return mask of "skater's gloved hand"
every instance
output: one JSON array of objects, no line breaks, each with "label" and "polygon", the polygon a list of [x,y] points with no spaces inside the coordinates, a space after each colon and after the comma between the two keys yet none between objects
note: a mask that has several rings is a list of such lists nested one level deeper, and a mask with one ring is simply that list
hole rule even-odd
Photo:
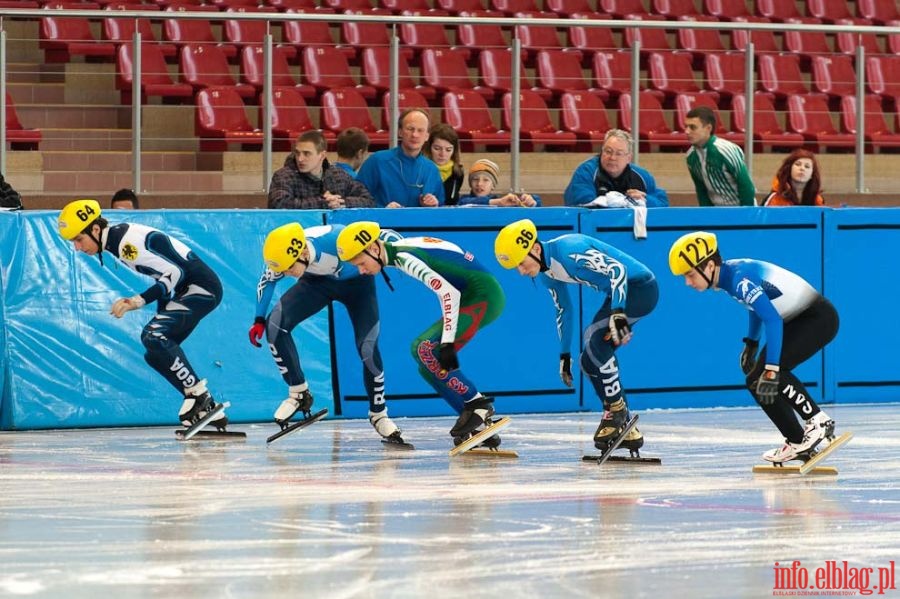
[{"label": "skater's gloved hand", "polygon": [[745,375],[750,373],[754,367],[756,355],[758,347],[758,341],[750,338],[743,338],[744,347],[740,356],[740,365],[742,370]]},{"label": "skater's gloved hand", "polygon": [[615,346],[625,345],[630,341],[632,334],[630,327],[627,321],[627,317],[622,309],[617,309],[612,312],[609,319],[609,337]]},{"label": "skater's gloved hand", "polygon": [[767,364],[757,383],[756,392],[758,402],[762,405],[771,405],[775,400],[779,393],[780,386],[779,383],[779,366]]},{"label": "skater's gloved hand", "polygon": [[259,342],[264,335],[266,323],[265,318],[261,317],[256,317],[253,324],[249,330],[249,339],[252,344],[257,347],[261,347],[261,343]]},{"label": "skater's gloved hand", "polygon": [[560,369],[559,371],[562,382],[568,387],[573,387],[573,376],[571,370],[571,353],[562,353],[560,356]]},{"label": "skater's gloved hand", "polygon": [[442,368],[448,371],[459,369],[459,363],[453,343],[441,343],[438,347],[438,361]]}]

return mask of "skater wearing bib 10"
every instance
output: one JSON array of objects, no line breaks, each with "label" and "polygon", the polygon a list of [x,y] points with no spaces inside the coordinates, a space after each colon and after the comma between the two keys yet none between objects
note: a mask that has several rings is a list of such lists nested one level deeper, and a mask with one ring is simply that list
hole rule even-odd
[{"label": "skater wearing bib 10", "polygon": [[[75,249],[88,255],[97,255],[102,266],[104,250],[108,252],[130,269],[154,279],[155,283],[144,291],[131,297],[118,299],[112,305],[110,313],[117,318],[157,301],[157,313],[144,328],[141,335],[147,363],[185,397],[178,416],[183,425],[190,427],[218,407],[207,389],[206,380],[199,377],[180,346],[203,318],[219,304],[222,298],[222,287],[218,276],[188,246],[160,231],[143,225],[124,223],[111,225],[102,217],[99,203],[91,198],[68,203],[59,214],[59,233],[65,239],[73,242]],[[227,419],[223,411],[209,422],[224,431]]]},{"label": "skater wearing bib 10", "polygon": [[[379,312],[374,283],[370,277],[361,277],[357,269],[338,260],[335,243],[344,225],[315,226],[305,229],[298,223],[289,223],[271,231],[264,242],[263,255],[266,266],[257,286],[256,318],[249,332],[250,342],[258,347],[264,333],[270,350],[289,390],[288,398],[283,401],[274,414],[275,422],[284,427],[298,411],[309,415],[313,401],[291,332],[298,325],[335,301],[343,303],[351,320],[357,349],[363,366],[363,379],[369,401],[369,421],[383,438],[400,437],[400,430],[388,416],[385,401],[385,379],[378,343],[380,328]],[[270,313],[266,316],[276,285],[286,275],[297,278],[297,282],[279,299]]]},{"label": "skater wearing bib 10", "polygon": [[[362,221],[350,224],[338,235],[337,250],[340,257],[357,267],[362,275],[373,275],[381,272],[390,286],[385,267],[393,267],[420,281],[435,293],[439,300],[442,316],[413,341],[411,350],[422,377],[460,416],[449,433],[458,445],[491,424],[494,412],[493,398],[482,395],[471,380],[461,370],[457,354],[479,331],[497,318],[505,305],[505,297],[499,283],[471,254],[452,243],[429,237],[407,238],[394,242],[379,240],[380,226],[376,222]],[[494,435],[484,441],[483,446],[496,448],[500,443],[500,436]]]},{"label": "skater wearing bib 10", "polygon": [[[573,383],[571,368],[572,321],[579,314],[573,307],[568,288],[569,284],[584,285],[600,293],[600,307],[584,333],[584,348],[580,357],[581,370],[589,379],[603,404],[604,414],[594,437],[595,446],[605,453],[615,442],[629,421],[630,416],[620,376],[616,349],[630,341],[634,324],[653,310],[658,300],[658,290],[655,276],[647,267],[629,255],[597,239],[581,234],[567,234],[548,241],[540,242],[536,228],[532,220],[524,219],[508,225],[501,230],[495,241],[495,255],[504,268],[517,270],[520,275],[539,279],[548,289],[556,308],[557,329],[560,340],[560,376],[564,384],[571,387]],[[643,445],[643,434],[635,426],[622,440],[621,446],[635,452]]]},{"label": "skater wearing bib 10", "polygon": [[[792,370],[818,352],[835,337],[839,326],[838,315],[832,304],[800,276],[774,264],[752,259],[721,259],[716,234],[698,231],[681,236],[672,246],[669,253],[669,264],[673,275],[685,277],[686,284],[697,291],[722,290],[749,310],[749,324],[740,358],[740,366],[746,376],[746,385],[756,401],[785,438],[784,446],[765,452],[762,458],[775,464],[809,456],[823,439],[833,439],[835,423],[821,410]],[[758,353],[760,336],[764,330],[766,343]]]}]

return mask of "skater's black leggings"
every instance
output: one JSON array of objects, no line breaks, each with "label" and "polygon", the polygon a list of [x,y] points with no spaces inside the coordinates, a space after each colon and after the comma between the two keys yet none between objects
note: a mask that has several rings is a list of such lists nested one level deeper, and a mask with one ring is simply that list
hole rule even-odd
[{"label": "skater's black leggings", "polygon": [[[820,410],[802,383],[791,371],[819,351],[835,337],[839,327],[838,315],[832,304],[825,298],[820,296],[814,303],[792,319],[784,323],[782,351],[780,365],[780,395],[774,403],[760,406],[789,442],[797,443],[803,440],[803,428],[794,414],[805,420],[817,414]],[[765,367],[766,346],[764,346],[758,356],[753,368],[746,378],[747,387],[756,400],[756,384]]]}]

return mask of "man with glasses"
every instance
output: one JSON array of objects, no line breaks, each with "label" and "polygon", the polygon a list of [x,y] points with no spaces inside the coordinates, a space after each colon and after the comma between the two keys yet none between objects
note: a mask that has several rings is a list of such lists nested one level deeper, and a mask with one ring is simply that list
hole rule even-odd
[{"label": "man with glasses", "polygon": [[399,120],[399,144],[396,148],[383,150],[374,153],[365,161],[360,169],[357,180],[366,186],[374,198],[377,206],[390,208],[411,207],[436,207],[444,204],[444,186],[437,166],[422,154],[423,148],[429,137],[429,116],[423,109],[413,108],[402,111]]},{"label": "man with glasses", "polygon": [[619,129],[611,129],[605,135],[600,154],[581,163],[576,169],[564,193],[564,201],[567,206],[607,207],[613,208],[643,205],[650,207],[666,207],[670,204],[665,190],[657,187],[655,179],[648,171],[631,163],[633,155],[633,141],[629,133]]},{"label": "man with glasses", "polygon": [[343,169],[332,166],[326,158],[327,143],[323,135],[317,130],[303,132],[298,138],[292,152],[286,159],[283,167],[275,172],[272,179],[268,196],[268,207],[284,209],[330,209],[374,207],[372,196],[364,185],[355,180]]}]

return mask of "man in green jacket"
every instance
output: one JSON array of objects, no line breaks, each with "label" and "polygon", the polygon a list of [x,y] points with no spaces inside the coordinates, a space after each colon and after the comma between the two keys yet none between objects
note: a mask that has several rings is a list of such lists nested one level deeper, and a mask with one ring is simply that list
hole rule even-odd
[{"label": "man in green jacket", "polygon": [[687,113],[685,123],[685,132],[691,145],[686,157],[687,166],[695,186],[699,206],[756,206],[755,189],[747,168],[741,148],[732,142],[716,137],[713,133],[716,128],[716,116],[712,109],[704,105],[693,109]]}]

